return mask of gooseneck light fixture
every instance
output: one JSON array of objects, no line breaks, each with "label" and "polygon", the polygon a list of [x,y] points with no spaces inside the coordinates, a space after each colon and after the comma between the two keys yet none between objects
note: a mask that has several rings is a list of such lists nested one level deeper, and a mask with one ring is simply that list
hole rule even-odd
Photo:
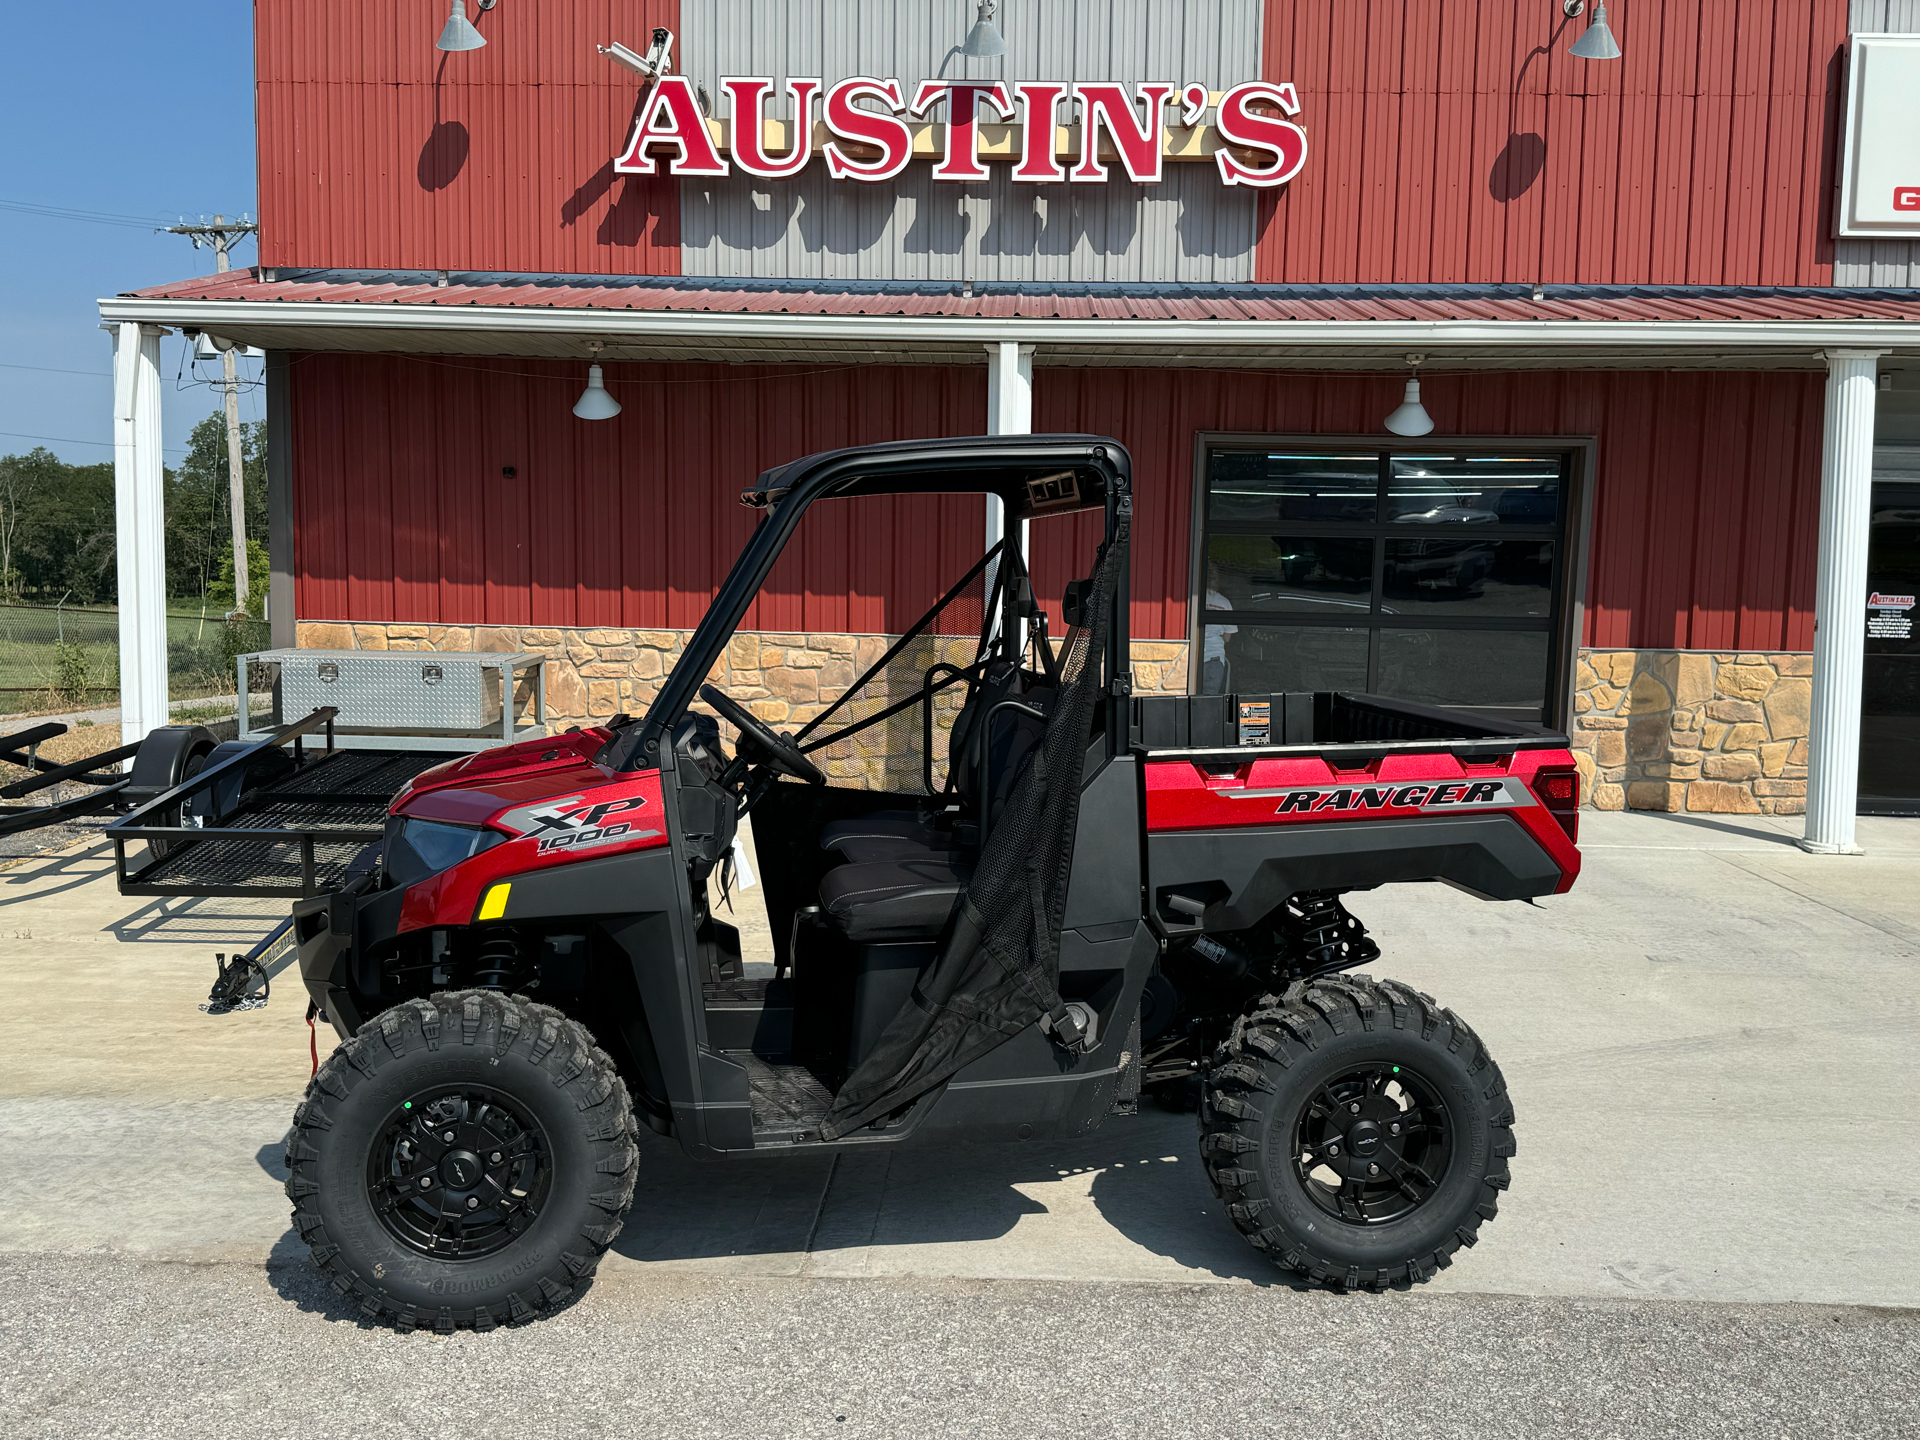
[{"label": "gooseneck light fixture", "polygon": [[962,48],[962,53],[969,58],[994,58],[1004,56],[1006,52],[1005,40],[994,18],[997,10],[998,0],[980,0],[976,20],[969,32]]},{"label": "gooseneck light fixture", "polygon": [[[1434,421],[1421,403],[1418,374],[1414,373],[1407,379],[1403,402],[1387,416],[1384,423],[1388,432],[1402,436],[1415,437],[1427,435],[1435,429]],[[1408,354],[1406,358],[1407,364],[1416,371],[1425,358],[1424,354]]]},{"label": "gooseneck light fixture", "polygon": [[[488,42],[467,17],[466,0],[452,0],[450,15],[436,43],[436,48],[443,51],[456,52],[476,50],[485,46]],[[492,9],[498,0],[477,0],[478,8],[483,11]]]},{"label": "gooseneck light fixture", "polygon": [[[591,421],[612,419],[621,413],[622,405],[606,390],[601,364],[594,363],[589,366],[587,385],[573,407],[573,414],[578,418]],[[597,359],[604,343],[596,341],[588,344],[588,351]]]},{"label": "gooseneck light fixture", "polygon": [[[1608,25],[1604,0],[1596,0],[1594,16],[1580,37],[1570,46],[1569,53],[1580,58],[1594,60],[1619,59],[1622,53]],[[1564,13],[1571,18],[1579,15],[1585,7],[1584,0],[1564,0]]]}]

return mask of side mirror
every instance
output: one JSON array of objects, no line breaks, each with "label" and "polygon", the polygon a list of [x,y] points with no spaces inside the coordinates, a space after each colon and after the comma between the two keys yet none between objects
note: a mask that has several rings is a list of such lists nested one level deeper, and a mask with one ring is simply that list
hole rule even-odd
[{"label": "side mirror", "polygon": [[1085,626],[1091,618],[1085,613],[1093,582],[1090,577],[1069,582],[1065,590],[1063,602],[1063,617],[1067,627],[1076,628]]}]

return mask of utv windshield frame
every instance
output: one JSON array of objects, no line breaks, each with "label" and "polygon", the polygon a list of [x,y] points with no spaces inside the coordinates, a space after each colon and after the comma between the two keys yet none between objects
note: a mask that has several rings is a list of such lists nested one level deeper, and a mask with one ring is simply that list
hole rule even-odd
[{"label": "utv windshield frame", "polygon": [[[740,499],[764,514],[643,719],[618,731],[599,758],[614,771],[633,771],[657,767],[670,737],[810,506],[821,499],[910,494],[995,494],[1005,503],[1009,532],[1024,519],[1103,509],[1103,544],[1112,544],[1120,517],[1132,515],[1132,458],[1117,440],[1093,435],[1028,435],[905,442],[820,453],[765,472]],[[1127,575],[1124,567],[1116,587],[1104,661],[1112,705],[1124,700],[1129,640]]]}]

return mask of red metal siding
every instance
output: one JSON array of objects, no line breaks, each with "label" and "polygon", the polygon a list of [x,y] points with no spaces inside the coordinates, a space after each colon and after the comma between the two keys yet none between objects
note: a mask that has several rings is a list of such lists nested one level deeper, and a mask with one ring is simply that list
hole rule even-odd
[{"label": "red metal siding", "polygon": [[[736,496],[760,470],[821,449],[916,436],[979,434],[985,427],[985,377],[981,368],[608,365],[609,384],[626,409],[615,421],[585,425],[570,415],[582,368],[569,362],[311,354],[295,357],[290,414],[299,614],[306,619],[684,628],[694,626],[755,522]],[[1595,437],[1598,446],[1583,645],[1789,651],[1810,649],[1823,387],[1818,373],[1523,372],[1429,375],[1422,392],[1442,439],[1451,434]],[[1138,638],[1185,636],[1195,435],[1200,432],[1371,434],[1399,398],[1399,376],[1039,368],[1036,373],[1035,430],[1112,433],[1132,451],[1139,497],[1133,547],[1131,625]],[[760,630],[899,632],[979,553],[983,507],[976,497],[859,502],[821,508],[745,623]],[[1031,546],[1038,591],[1053,604],[1093,550],[1099,522],[1089,517],[1037,521]]]},{"label": "red metal siding", "polygon": [[[1811,649],[1823,394],[1821,375],[1801,372],[1519,372],[1429,375],[1421,387],[1441,444],[1449,434],[1594,437],[1597,471],[1582,644],[1591,646],[1749,650]],[[1036,373],[1035,429],[1109,433],[1133,454],[1139,499],[1134,540],[1131,623],[1136,637],[1185,636],[1195,436],[1201,431],[1312,434],[1380,434],[1380,420],[1400,400],[1402,377],[1227,372],[1039,369]],[[1039,592],[1057,598],[1088,535],[1069,545],[1064,521],[1045,534],[1036,528],[1034,569]]]},{"label": "red metal siding", "polygon": [[433,48],[447,6],[414,0],[356,0],[320,5],[257,0],[255,14],[261,263],[265,266],[484,270],[611,274],[679,273],[678,183],[667,178],[616,177],[611,160],[631,130],[637,79],[597,54],[595,46],[617,40],[644,50],[652,26],[678,28],[679,0],[572,0],[566,4],[507,3],[483,15],[469,7],[489,44],[479,51],[447,54]]},{"label": "red metal siding", "polygon": [[1297,84],[1312,145],[1307,166],[1288,186],[1262,196],[1255,279],[1276,282],[1541,282],[1829,285],[1834,251],[1826,220],[1847,9],[1845,0],[1630,0],[1608,12],[1624,54],[1618,62],[1584,62],[1565,53],[1588,19],[1566,20],[1552,0],[1266,0],[1262,73]]},{"label": "red metal siding", "polygon": [[[318,354],[293,356],[289,412],[299,616],[368,621],[691,628],[697,622],[756,522],[737,496],[762,470],[812,452],[895,439],[982,433],[987,419],[983,369],[607,364],[608,385],[625,409],[614,421],[584,424],[569,413],[584,376],[576,362]],[[978,498],[898,498],[860,504],[819,506],[744,623],[760,630],[900,632],[979,554],[984,511]]]}]

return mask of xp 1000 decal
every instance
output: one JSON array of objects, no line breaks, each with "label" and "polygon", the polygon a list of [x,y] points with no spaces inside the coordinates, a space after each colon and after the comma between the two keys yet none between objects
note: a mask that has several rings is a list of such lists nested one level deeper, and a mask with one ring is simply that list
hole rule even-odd
[{"label": "xp 1000 decal", "polygon": [[610,798],[590,793],[565,796],[504,812],[493,824],[537,841],[539,855],[546,856],[562,851],[578,852],[621,842],[644,841],[662,836],[658,829],[642,829],[642,812],[649,800],[643,795],[627,795]]}]

